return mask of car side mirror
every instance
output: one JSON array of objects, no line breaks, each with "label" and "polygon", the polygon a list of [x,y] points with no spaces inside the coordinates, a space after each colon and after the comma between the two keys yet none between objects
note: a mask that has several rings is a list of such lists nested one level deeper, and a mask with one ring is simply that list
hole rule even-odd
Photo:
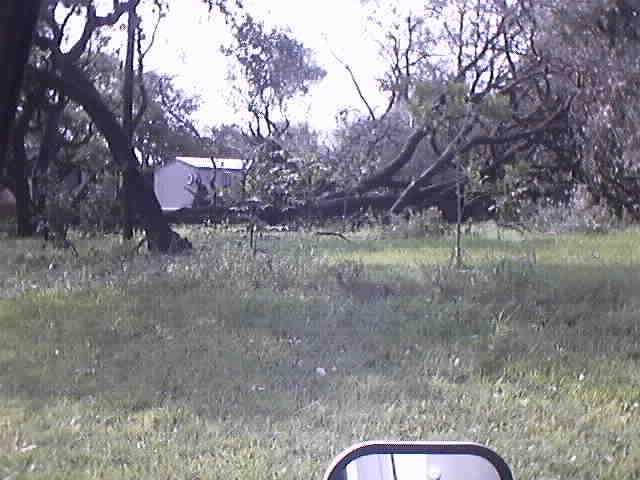
[{"label": "car side mirror", "polygon": [[494,451],[480,444],[457,442],[369,442],[355,445],[338,455],[327,470],[323,480],[514,480],[508,464]]}]

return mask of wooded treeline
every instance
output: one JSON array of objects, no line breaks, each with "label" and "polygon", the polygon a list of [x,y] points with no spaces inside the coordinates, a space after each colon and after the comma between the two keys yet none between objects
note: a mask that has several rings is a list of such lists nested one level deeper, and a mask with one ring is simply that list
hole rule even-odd
[{"label": "wooded treeline", "polygon": [[[436,206],[449,221],[460,217],[516,216],[523,204],[568,203],[579,192],[587,192],[592,202],[605,204],[615,216],[640,220],[639,132],[640,50],[640,7],[630,0],[601,0],[541,2],[530,0],[426,0],[422,9],[404,10],[401,2],[363,2],[370,13],[369,28],[378,41],[384,73],[375,80],[387,103],[380,107],[365,95],[362,83],[347,60],[335,56],[352,82],[361,109],[336,111],[336,130],[324,135],[289,119],[289,109],[327,73],[308,48],[286,31],[267,27],[238,1],[210,0],[201,7],[224,17],[234,41],[219,47],[234,62],[227,76],[237,109],[246,113],[245,125],[220,124],[209,131],[199,131],[192,121],[200,100],[177,88],[171,76],[145,71],[145,56],[153,46],[157,30],[169,8],[165,0],[115,0],[106,6],[86,0],[43,0],[7,157],[0,166],[0,182],[12,189],[16,197],[18,235],[33,235],[38,219],[46,219],[62,236],[74,214],[101,219],[93,228],[121,228],[126,237],[135,223],[144,229],[151,248],[164,251],[188,248],[189,242],[173,232],[144,173],[180,154],[241,156],[247,160],[245,198],[260,199],[259,215],[273,224],[310,216],[323,219],[373,210],[389,215]],[[73,188],[61,181],[80,169],[87,174]]]}]

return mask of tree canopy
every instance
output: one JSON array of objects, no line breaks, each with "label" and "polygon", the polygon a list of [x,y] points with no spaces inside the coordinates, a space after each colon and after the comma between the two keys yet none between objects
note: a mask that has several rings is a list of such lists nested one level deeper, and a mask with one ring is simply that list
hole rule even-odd
[{"label": "tree canopy", "polygon": [[[28,233],[28,218],[42,211],[47,178],[78,166],[94,172],[131,175],[132,185],[122,187],[134,196],[131,205],[153,244],[166,251],[176,239],[143,172],[180,154],[205,155],[228,151],[243,157],[248,168],[244,192],[270,204],[272,222],[306,214],[319,217],[350,214],[373,208],[389,215],[436,205],[452,219],[452,194],[464,187],[471,215],[474,198],[491,196],[505,212],[514,204],[569,201],[580,185],[617,215],[640,219],[637,112],[640,10],[631,0],[591,0],[583,2],[535,2],[528,0],[453,0],[425,1],[421,8],[404,9],[401,2],[363,2],[370,10],[369,25],[385,72],[373,75],[385,100],[381,106],[368,98],[351,65],[333,52],[353,86],[361,111],[340,110],[334,132],[316,132],[311,125],[292,124],[289,109],[326,76],[327,66],[317,64],[314,53],[286,28],[268,27],[239,1],[204,1],[203,8],[223,17],[233,40],[219,47],[232,63],[226,76],[238,111],[245,113],[246,124],[222,121],[211,131],[201,131],[192,120],[202,100],[181,90],[168,73],[145,72],[144,60],[168,6],[159,0],[148,1],[155,15],[142,18],[135,9],[145,1],[115,1],[107,7],[83,0],[46,0],[42,8],[20,102],[10,163],[4,170],[13,176],[24,232]],[[113,49],[113,40],[127,17],[126,62]],[[79,30],[71,35],[71,23]]]}]

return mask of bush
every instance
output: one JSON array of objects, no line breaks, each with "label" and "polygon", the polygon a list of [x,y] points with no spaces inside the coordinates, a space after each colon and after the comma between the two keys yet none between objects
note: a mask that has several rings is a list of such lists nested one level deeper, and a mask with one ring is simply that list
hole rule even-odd
[{"label": "bush", "polygon": [[605,207],[598,205],[580,209],[571,205],[564,207],[547,207],[538,209],[536,213],[527,221],[528,226],[533,230],[548,233],[605,233],[624,227],[623,222],[619,220]]},{"label": "bush", "polygon": [[105,233],[113,233],[119,230],[119,226],[121,222],[121,209],[120,204],[115,194],[116,188],[114,177],[106,177],[100,182],[92,184],[89,189],[86,199],[78,204],[79,228],[84,230]]}]

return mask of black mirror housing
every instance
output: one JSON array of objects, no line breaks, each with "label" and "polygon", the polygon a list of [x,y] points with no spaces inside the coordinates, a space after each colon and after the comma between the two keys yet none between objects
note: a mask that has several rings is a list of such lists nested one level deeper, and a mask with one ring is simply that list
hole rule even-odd
[{"label": "black mirror housing", "polygon": [[354,445],[337,456],[325,473],[324,480],[494,480],[513,480],[511,470],[502,457],[489,448],[479,444],[463,442],[394,442],[374,441]]}]

